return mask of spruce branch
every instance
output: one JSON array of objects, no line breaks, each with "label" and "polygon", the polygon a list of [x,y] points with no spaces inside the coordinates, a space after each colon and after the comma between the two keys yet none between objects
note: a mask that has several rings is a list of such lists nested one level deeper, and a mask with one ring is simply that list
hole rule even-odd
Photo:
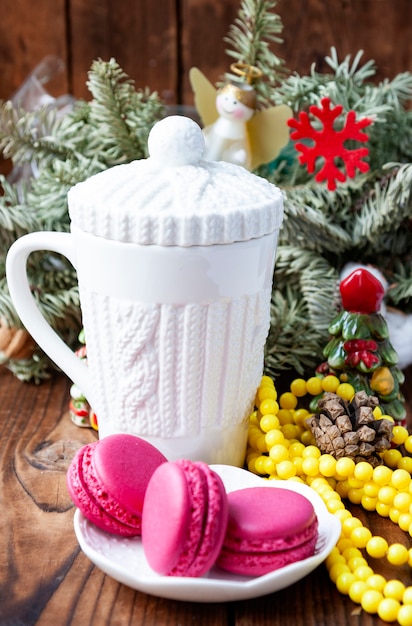
[{"label": "spruce branch", "polygon": [[[134,88],[134,82],[128,77],[115,60],[111,58],[110,62],[95,61],[89,73],[88,87],[94,97],[90,104],[89,121],[91,125],[99,129],[99,133],[93,134],[91,148],[94,152],[100,150],[105,154],[106,161],[113,165],[121,163],[146,156],[146,142],[150,127],[148,123],[160,118],[163,108],[155,93],[151,94],[147,91],[136,92]],[[143,107],[150,109],[149,115],[138,115]]]},{"label": "spruce branch", "polygon": [[[272,90],[285,75],[287,71],[283,61],[269,48],[272,42],[279,43],[283,41],[279,36],[283,29],[283,25],[280,16],[273,12],[277,4],[277,0],[242,0],[237,18],[231,26],[227,36],[224,40],[231,47],[225,52],[237,62],[257,67],[262,72],[264,79],[258,80],[254,86],[258,99],[264,106],[272,102]],[[229,72],[225,75],[227,81],[238,80],[237,76]]]}]

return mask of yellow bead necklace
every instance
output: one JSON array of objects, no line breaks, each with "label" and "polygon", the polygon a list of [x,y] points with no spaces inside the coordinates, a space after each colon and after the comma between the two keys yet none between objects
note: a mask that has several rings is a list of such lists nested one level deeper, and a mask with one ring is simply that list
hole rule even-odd
[{"label": "yellow bead necklace", "polygon": [[[311,415],[307,409],[299,407],[299,399],[308,394],[315,396],[327,391],[335,393],[350,401],[356,391],[351,384],[343,383],[334,375],[323,378],[312,377],[307,380],[298,377],[290,384],[290,390],[279,395],[271,378],[263,375],[255,400],[256,409],[250,417],[247,458],[248,470],[271,479],[282,479],[302,482],[312,487],[322,498],[329,511],[338,517],[342,526],[340,539],[326,560],[329,576],[340,592],[347,595],[368,613],[375,614],[388,623],[396,621],[402,626],[412,626],[412,586],[406,586],[398,579],[389,580],[373,571],[365,557],[385,558],[393,565],[412,564],[412,549],[400,543],[389,545],[382,536],[373,536],[370,530],[346,508],[342,499],[347,499],[369,511],[376,511],[380,516],[389,518],[412,537],[412,458],[404,455],[395,446],[381,454],[384,464],[374,468],[368,461],[357,463],[347,457],[336,459],[331,455],[321,453],[305,420]],[[392,443],[396,446],[402,445],[407,452],[412,452],[412,437],[404,426],[394,425]],[[392,416],[384,415],[377,406],[373,413],[376,419],[384,417],[393,421]]]}]

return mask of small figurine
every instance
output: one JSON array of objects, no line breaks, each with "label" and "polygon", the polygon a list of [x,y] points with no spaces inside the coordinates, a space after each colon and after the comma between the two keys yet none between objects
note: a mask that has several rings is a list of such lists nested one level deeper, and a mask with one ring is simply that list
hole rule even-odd
[{"label": "small figurine", "polygon": [[[98,431],[97,418],[95,414],[83,393],[76,384],[72,384],[70,390],[70,394],[69,411],[72,422],[77,426],[82,427],[91,427],[95,430]],[[79,341],[83,344],[75,353],[78,358],[85,361],[87,360],[87,353],[84,335],[84,330],[82,329],[79,335]]]},{"label": "small figurine", "polygon": [[323,352],[328,361],[319,367],[319,372],[323,374],[333,373],[343,381],[351,383],[356,391],[364,391],[369,395],[377,396],[383,412],[390,415],[398,422],[402,422],[406,415],[404,400],[400,387],[404,380],[404,375],[398,366],[398,354],[391,344],[388,326],[380,311],[385,292],[383,285],[373,274],[360,266],[339,282],[343,308],[329,326],[330,339]]},{"label": "small figurine", "polygon": [[231,64],[231,71],[247,80],[225,84],[218,92],[199,69],[192,68],[189,76],[195,95],[195,103],[204,125],[203,131],[206,147],[204,158],[211,161],[218,160],[228,161],[252,170],[264,163],[268,163],[275,159],[281,149],[289,141],[289,132],[287,121],[292,115],[291,109],[286,104],[257,111],[257,102],[256,93],[252,85],[253,81],[261,77],[261,71],[256,67],[241,63]]}]

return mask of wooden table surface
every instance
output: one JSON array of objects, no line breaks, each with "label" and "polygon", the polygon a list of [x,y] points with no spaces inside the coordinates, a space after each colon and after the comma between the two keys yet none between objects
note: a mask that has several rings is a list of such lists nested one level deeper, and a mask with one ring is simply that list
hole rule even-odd
[{"label": "wooden table surface", "polygon": [[[81,552],[73,530],[74,508],[66,490],[65,473],[75,450],[97,437],[93,431],[73,426],[68,415],[69,381],[62,375],[56,375],[39,386],[21,382],[0,366],[0,558],[0,626],[61,626],[66,625],[87,626],[91,625],[182,626],[196,625],[224,626],[384,626],[378,617],[366,614],[346,596],[340,595],[330,580],[323,564],[301,581],[282,591],[250,601],[211,604],[193,603],[166,600],[135,591],[106,576]],[[355,508],[356,512],[375,534],[382,534],[391,542],[398,540],[409,542],[408,538],[388,520]],[[412,579],[408,566],[383,570],[373,564],[377,571],[412,585]]]}]

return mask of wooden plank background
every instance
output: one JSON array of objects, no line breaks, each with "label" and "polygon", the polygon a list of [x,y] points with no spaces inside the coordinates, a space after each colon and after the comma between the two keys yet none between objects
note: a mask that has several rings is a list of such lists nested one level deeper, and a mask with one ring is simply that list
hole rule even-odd
[{"label": "wooden plank background", "polygon": [[[139,87],[148,87],[159,92],[165,102],[192,105],[193,98],[188,79],[188,70],[195,64],[214,82],[218,80],[230,62],[223,39],[239,8],[239,0],[90,0],[2,0],[2,17],[0,21],[0,99],[8,99],[38,63],[48,55],[56,55],[64,61],[66,69],[47,86],[52,95],[67,93],[88,99],[89,93],[86,86],[87,72],[94,59],[114,57]],[[276,46],[275,52],[283,58],[290,69],[302,73],[308,73],[313,62],[322,70],[324,57],[334,44],[341,58],[364,49],[364,60],[374,59],[378,66],[377,79],[391,78],[400,71],[412,70],[412,0],[278,0],[275,11],[282,17],[284,44]]]}]

